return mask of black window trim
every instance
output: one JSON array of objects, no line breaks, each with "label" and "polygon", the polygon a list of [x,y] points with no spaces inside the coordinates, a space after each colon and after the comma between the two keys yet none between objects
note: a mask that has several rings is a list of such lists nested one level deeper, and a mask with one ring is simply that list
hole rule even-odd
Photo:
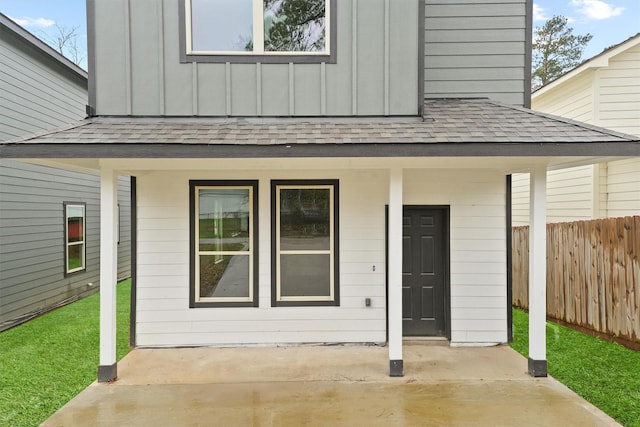
[{"label": "black window trim", "polygon": [[336,49],[337,51],[337,0],[328,0],[330,5],[329,27],[330,37],[329,54],[320,54],[306,55],[302,54],[292,55],[283,54],[273,55],[254,54],[248,53],[245,55],[217,55],[187,54],[186,47],[186,31],[185,0],[179,0],[179,11],[178,15],[179,23],[179,55],[181,63],[201,62],[204,63],[246,63],[253,64],[257,63],[272,64],[277,64],[298,63],[303,64],[324,63],[335,64],[337,61]]},{"label": "black window trim", "polygon": [[[259,231],[258,180],[189,180],[189,243],[190,247],[189,252],[190,256],[189,265],[189,308],[226,307],[259,307],[259,250],[258,241]],[[252,210],[253,220],[251,225],[253,228],[253,262],[251,266],[253,273],[253,283],[251,284],[253,291],[253,297],[252,301],[230,302],[214,301],[200,302],[196,301],[195,282],[196,275],[195,267],[196,263],[195,261],[196,253],[195,249],[197,241],[195,234],[196,227],[195,208],[196,187],[201,187],[203,186],[222,187],[226,186],[231,187],[243,186],[252,187]]]},{"label": "black window trim", "polygon": [[[87,202],[79,202],[63,201],[63,244],[64,248],[63,253],[63,266],[64,278],[86,272],[87,268],[87,256],[86,258],[87,250]],[[83,219],[83,232],[84,236],[83,245],[83,253],[84,251],[83,259],[84,263],[82,269],[78,269],[71,272],[68,271],[68,229],[67,206],[83,206],[83,210],[84,214]]]},{"label": "black window trim", "polygon": [[[340,295],[339,244],[339,179],[313,179],[311,180],[271,180],[271,303],[272,307],[293,307],[316,306],[340,306]],[[333,259],[334,265],[333,290],[335,298],[331,301],[278,301],[277,296],[277,256],[276,213],[277,188],[282,185],[290,186],[329,185],[333,186],[333,211],[334,225],[333,229],[334,247]]]}]

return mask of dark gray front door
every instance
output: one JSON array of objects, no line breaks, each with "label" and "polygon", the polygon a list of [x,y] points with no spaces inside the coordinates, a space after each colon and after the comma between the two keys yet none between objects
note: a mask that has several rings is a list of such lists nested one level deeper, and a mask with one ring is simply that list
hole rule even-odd
[{"label": "dark gray front door", "polygon": [[446,247],[445,242],[445,210],[437,208],[405,206],[403,210],[403,289],[402,293],[403,313],[403,336],[446,336],[445,283],[445,251]]}]

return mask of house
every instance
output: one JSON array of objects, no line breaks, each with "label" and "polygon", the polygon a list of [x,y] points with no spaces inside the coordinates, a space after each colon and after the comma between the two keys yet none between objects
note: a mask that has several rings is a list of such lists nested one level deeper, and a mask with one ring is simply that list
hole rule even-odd
[{"label": "house", "polygon": [[[640,32],[621,43],[611,47],[533,93],[531,106],[535,110],[556,115],[630,134],[640,136]],[[640,158],[606,162],[550,171],[548,178],[548,222],[560,222],[612,217],[640,215]],[[526,225],[528,221],[528,174],[513,176],[513,225]]]},{"label": "house", "polygon": [[533,376],[546,376],[545,323],[545,207],[546,171],[568,164],[589,163],[604,156],[639,156],[640,139],[528,110],[532,2],[525,0],[503,0],[499,2],[420,0],[314,0],[295,12],[289,2],[225,2],[209,3],[198,0],[88,1],[90,117],[67,129],[0,144],[0,157],[95,170],[101,178],[101,330],[99,382],[116,379],[114,286],[116,266],[116,175],[134,176],[133,277],[135,291],[132,330],[138,347],[155,347],[321,343],[388,343],[390,376],[403,376],[403,336],[443,339],[456,346],[505,344],[509,339],[510,173],[532,172],[531,317],[529,370]]},{"label": "house", "polygon": [[[99,283],[99,175],[93,171],[85,170],[81,172],[55,167],[43,166],[0,158],[0,330],[6,329],[55,307],[97,291]],[[4,15],[0,14],[0,142],[54,129],[82,120],[86,116],[88,74]],[[120,212],[120,230],[118,250],[118,278],[130,277],[130,186],[128,177],[121,177],[118,181]]]}]

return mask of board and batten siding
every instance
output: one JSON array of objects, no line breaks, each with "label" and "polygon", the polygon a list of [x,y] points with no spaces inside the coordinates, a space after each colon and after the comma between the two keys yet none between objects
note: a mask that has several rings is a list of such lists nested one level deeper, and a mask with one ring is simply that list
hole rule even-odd
[{"label": "board and batten siding", "polygon": [[[10,326],[15,321],[64,302],[88,295],[97,291],[99,283],[99,189],[100,181],[97,175],[82,173],[6,160],[0,160],[0,288],[0,325]],[[75,273],[65,277],[64,241],[64,202],[75,202],[86,203],[85,223],[86,243],[86,271]],[[130,199],[127,195],[120,200],[121,212],[121,231],[118,255],[119,261],[118,278],[130,277],[130,220],[122,215],[130,211]],[[119,177],[119,191],[124,196],[129,194],[129,177]]]},{"label": "board and batten siding", "polygon": [[[256,344],[328,342],[384,342],[386,338],[385,241],[385,206],[388,202],[389,173],[385,170],[327,170],[289,171],[284,164],[282,170],[231,171],[217,170],[217,160],[212,160],[210,170],[183,172],[150,171],[137,177],[138,200],[137,346],[154,346]],[[405,204],[451,204],[451,281],[452,341],[459,343],[505,342],[507,338],[506,311],[506,281],[505,204],[504,175],[497,173],[454,171],[405,171]],[[189,308],[189,179],[259,179],[259,307]],[[271,179],[339,179],[340,307],[271,307],[271,254],[270,183]],[[365,307],[365,298],[371,298],[371,307]],[[424,182],[436,182],[440,184],[426,187]]]},{"label": "board and batten siding", "polygon": [[526,106],[529,82],[526,57],[528,25],[526,19],[527,2],[523,0],[458,0],[454,1],[440,0],[425,0],[424,90],[426,98],[446,98],[485,97],[510,104]]},{"label": "board and batten siding", "polygon": [[180,31],[178,12],[179,2],[175,0],[111,0],[95,2],[95,61],[96,115],[171,116],[340,116],[363,115],[417,115],[420,101],[418,80],[419,0],[337,0],[337,63],[293,64],[180,63],[179,51]]},{"label": "board and batten siding", "polygon": [[[591,67],[567,79],[533,96],[532,109],[634,135],[640,136],[640,43],[635,45],[609,58],[604,66]],[[593,165],[548,172],[548,222],[574,221],[587,219],[638,215],[640,211],[640,157]],[[528,225],[528,174],[514,175],[513,184],[513,225]],[[598,57],[591,59],[597,65]],[[582,66],[588,66],[591,62],[587,62]]]}]

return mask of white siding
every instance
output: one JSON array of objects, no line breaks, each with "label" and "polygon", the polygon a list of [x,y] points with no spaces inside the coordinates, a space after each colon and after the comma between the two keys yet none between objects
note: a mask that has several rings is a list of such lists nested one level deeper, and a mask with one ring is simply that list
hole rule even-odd
[{"label": "white siding", "polygon": [[[320,342],[384,342],[386,337],[385,282],[385,206],[388,200],[388,172],[380,170],[295,172],[286,171],[214,172],[216,166],[213,160],[210,171],[182,172],[149,172],[138,177],[138,258],[137,341],[140,346],[250,344]],[[412,171],[405,171],[405,204],[451,204],[451,284],[452,342],[506,342],[506,276],[504,176],[498,173],[449,171]],[[189,228],[188,179],[259,179],[259,308],[189,308]],[[312,179],[340,179],[340,307],[271,307],[270,179]],[[365,307],[365,298],[372,298],[372,307]]]},{"label": "white siding", "polygon": [[[640,46],[635,40],[635,45],[609,58],[607,66],[590,68],[532,97],[532,109],[631,134],[640,136]],[[598,164],[548,173],[548,222],[572,221],[602,217],[613,217],[640,214],[640,158]],[[513,180],[513,225],[524,225],[528,223],[528,174],[517,174]]]},{"label": "white siding", "polygon": [[629,216],[640,215],[640,158],[611,162],[607,164],[608,169],[607,178],[607,213],[609,217]]},{"label": "white siding", "polygon": [[487,343],[506,342],[506,231],[505,178],[503,174],[483,171],[427,170],[405,170],[404,204],[450,205],[451,339],[452,343]]}]

